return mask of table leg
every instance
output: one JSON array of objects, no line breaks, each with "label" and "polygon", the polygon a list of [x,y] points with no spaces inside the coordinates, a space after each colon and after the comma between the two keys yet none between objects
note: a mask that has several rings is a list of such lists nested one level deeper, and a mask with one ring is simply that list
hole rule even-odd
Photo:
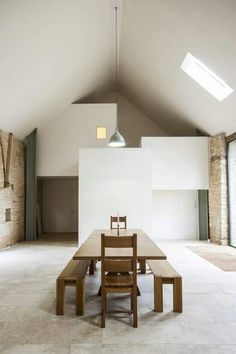
[{"label": "table leg", "polygon": [[145,274],[146,272],[146,260],[144,259],[140,260],[139,261],[141,274]]},{"label": "table leg", "polygon": [[95,263],[96,261],[95,260],[91,260],[89,268],[89,275],[94,275],[96,267]]}]

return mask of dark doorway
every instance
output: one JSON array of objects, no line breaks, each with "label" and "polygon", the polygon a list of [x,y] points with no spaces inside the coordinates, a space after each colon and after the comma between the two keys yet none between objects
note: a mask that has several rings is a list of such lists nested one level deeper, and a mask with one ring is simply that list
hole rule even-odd
[{"label": "dark doorway", "polygon": [[204,241],[208,240],[209,238],[209,217],[208,212],[209,208],[208,197],[208,190],[198,190],[198,205],[199,225],[199,240]]},{"label": "dark doorway", "polygon": [[46,177],[44,178],[38,178],[37,193],[37,214],[38,234],[54,234],[58,236],[58,234],[78,234],[78,177]]}]

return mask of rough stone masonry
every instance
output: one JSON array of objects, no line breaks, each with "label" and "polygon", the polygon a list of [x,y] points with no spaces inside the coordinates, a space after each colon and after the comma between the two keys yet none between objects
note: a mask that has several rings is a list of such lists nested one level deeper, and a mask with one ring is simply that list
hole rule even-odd
[{"label": "rough stone masonry", "polygon": [[210,178],[209,201],[209,213],[210,235],[210,240],[215,243],[222,245],[228,245],[228,200],[227,177],[227,150],[225,134],[220,134],[210,139]]},{"label": "rough stone masonry", "polygon": [[24,175],[25,171],[24,164],[24,156],[25,148],[24,144],[13,136],[12,141],[10,161],[9,180],[9,186],[4,189],[4,164],[6,167],[7,154],[9,135],[0,130],[0,135],[2,146],[0,152],[0,249],[4,248],[24,239],[24,209],[25,187],[25,180]]}]

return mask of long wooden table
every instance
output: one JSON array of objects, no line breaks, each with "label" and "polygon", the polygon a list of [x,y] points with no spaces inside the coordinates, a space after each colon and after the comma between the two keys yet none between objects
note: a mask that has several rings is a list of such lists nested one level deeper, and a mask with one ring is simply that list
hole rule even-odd
[{"label": "long wooden table", "polygon": [[[101,259],[101,235],[103,232],[106,236],[116,236],[119,237],[119,236],[130,236],[133,235],[135,233],[137,234],[137,258],[139,260],[141,273],[146,273],[146,260],[165,260],[167,258],[166,255],[162,251],[151,239],[147,234],[144,233],[143,230],[140,229],[121,229],[119,230],[119,236],[117,236],[117,230],[116,229],[111,230],[111,229],[97,229],[93,231],[87,239],[79,248],[78,251],[74,254],[73,259],[75,259],[75,260],[91,260],[90,271],[89,271],[90,274],[94,274],[94,270],[95,270],[95,261]],[[129,258],[133,254],[131,254],[132,250],[129,249],[121,248],[121,249],[113,249],[113,248],[109,249],[106,250],[106,257],[110,257],[119,256],[121,259]],[[138,295],[140,295],[139,288],[137,287]],[[98,295],[101,295],[101,289],[99,290]]]},{"label": "long wooden table", "polygon": [[[144,233],[141,229],[120,229],[119,236],[129,236],[134,234],[132,233],[137,233],[137,258],[142,261],[154,259],[159,260],[163,260],[167,258],[160,248],[152,241],[148,235]],[[73,257],[73,259],[79,260],[83,259],[92,260],[101,260],[101,234],[103,233],[109,236],[117,236],[117,230],[103,229],[95,229],[90,235],[87,239],[80,247]],[[131,256],[131,250],[127,249],[108,249],[105,257],[112,257],[117,255],[124,259]]]}]

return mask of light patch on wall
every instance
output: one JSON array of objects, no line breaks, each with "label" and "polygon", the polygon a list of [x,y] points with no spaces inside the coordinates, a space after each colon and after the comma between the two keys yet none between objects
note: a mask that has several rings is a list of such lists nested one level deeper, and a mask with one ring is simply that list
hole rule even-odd
[{"label": "light patch on wall", "polygon": [[106,133],[106,127],[97,127],[96,133],[97,137],[97,139],[106,139],[107,134]]},{"label": "light patch on wall", "polygon": [[181,69],[200,85],[214,97],[221,102],[235,90],[230,87],[220,78],[212,71],[206,66],[198,59],[188,52],[181,66]]}]

